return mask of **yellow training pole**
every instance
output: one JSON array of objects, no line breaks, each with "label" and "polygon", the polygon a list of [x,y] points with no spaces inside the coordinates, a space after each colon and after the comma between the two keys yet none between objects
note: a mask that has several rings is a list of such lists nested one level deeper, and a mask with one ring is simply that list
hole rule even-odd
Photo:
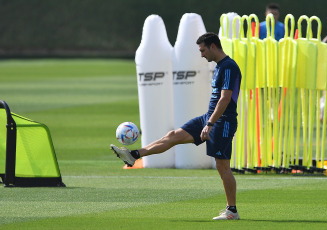
[{"label": "yellow training pole", "polygon": [[[236,139],[237,143],[237,147],[238,156],[237,161],[238,165],[238,169],[242,169],[245,165],[245,155],[247,154],[244,139],[246,138],[244,134],[245,130],[245,115],[246,91],[245,87],[246,83],[246,62],[247,48],[246,43],[242,42],[239,38],[236,38],[236,31],[235,25],[237,20],[241,21],[241,16],[236,16],[233,20],[233,36],[232,40],[233,46],[233,56],[235,61],[238,65],[241,71],[242,75],[242,79],[240,89],[240,97],[238,100],[239,115],[238,117],[239,129],[237,132],[237,137]],[[240,31],[243,31],[243,26],[240,22]]]},{"label": "yellow training pole", "polygon": [[[279,130],[279,147],[278,152],[282,152],[283,140],[287,143],[287,135],[285,131],[284,133],[284,121],[287,122],[288,120],[286,116],[287,116],[287,106],[285,112],[285,107],[287,96],[289,92],[286,92],[288,85],[287,86],[288,81],[289,73],[288,75],[289,63],[288,50],[286,46],[288,45],[287,41],[288,31],[288,17],[286,17],[285,20],[285,33],[284,38],[283,38],[278,42],[279,54],[279,60],[278,58],[280,68],[279,69],[279,86],[281,89],[281,100],[279,106],[279,110],[278,119],[280,123]],[[282,168],[286,168],[286,161],[287,159],[286,154],[287,154],[284,150],[283,155],[283,159]]]},{"label": "yellow training pole", "polygon": [[308,127],[307,129],[308,124],[307,107],[306,98],[307,100],[308,93],[306,89],[302,88],[301,91],[302,112],[303,122],[302,122],[303,124],[303,163],[302,161],[303,166],[305,166],[307,165],[308,151],[307,153],[308,148],[307,137],[307,133]]},{"label": "yellow training pole", "polygon": [[298,166],[299,166],[299,162],[300,148],[300,140],[301,122],[301,94],[300,89],[297,89],[297,117],[296,134],[296,156],[295,165]]},{"label": "yellow training pole", "polygon": [[295,153],[295,146],[294,131],[295,111],[296,89],[297,91],[296,85],[296,81],[297,59],[298,51],[297,42],[292,38],[294,37],[294,33],[295,21],[293,15],[288,15],[291,20],[291,31],[289,41],[290,45],[289,46],[288,59],[291,60],[290,66],[289,79],[289,89],[290,103],[289,112],[290,110],[289,117],[290,121],[288,129],[289,129],[288,143],[288,148],[285,148],[286,142],[284,145],[284,151],[288,152],[288,156],[290,157],[290,160],[287,160],[287,163],[291,161],[291,164],[294,165],[295,163],[294,159]]},{"label": "yellow training pole", "polygon": [[[298,60],[297,71],[297,87],[301,88],[302,104],[303,130],[303,166],[308,168],[312,163],[310,161],[312,157],[312,143],[310,143],[308,149],[308,138],[312,142],[312,133],[313,126],[314,110],[314,98],[315,96],[312,91],[316,86],[317,57],[317,45],[309,40],[310,33],[311,29],[311,24],[309,18],[304,15],[299,18],[298,22],[299,38],[297,39],[298,47],[298,55],[297,62]],[[302,38],[301,27],[301,23],[305,19],[307,22],[307,34],[306,38]],[[310,111],[308,111],[308,104],[307,98],[309,97],[310,106],[309,107]]]},{"label": "yellow training pole", "polygon": [[[265,76],[265,65],[261,65],[263,64],[265,59],[264,54],[264,42],[259,39],[259,18],[254,14],[249,15],[249,19],[250,27],[255,31],[250,30],[249,36],[251,37],[251,41],[255,44],[255,56],[256,54],[255,63],[255,79],[253,87],[254,101],[254,116],[255,138],[254,136],[255,144],[255,166],[262,168],[262,161],[265,161],[265,157],[263,153],[263,127],[262,120],[262,103],[261,90],[258,84],[259,82],[260,75]],[[252,28],[252,19],[255,23],[255,28]],[[260,62],[259,61],[260,59],[264,59]]]},{"label": "yellow training pole", "polygon": [[[229,19],[227,15],[228,14],[222,14],[220,18],[220,24],[222,33],[220,34],[222,35],[220,39],[221,43],[222,46],[225,53],[232,58],[233,58],[233,44],[232,39],[228,37],[229,27]],[[224,22],[226,22],[226,27],[225,29]]]},{"label": "yellow training pole", "polygon": [[313,149],[312,147],[314,143],[313,142],[313,137],[314,121],[316,110],[315,112],[315,107],[316,103],[315,102],[316,94],[316,90],[314,89],[310,89],[309,92],[309,121],[308,140],[309,144],[308,153],[308,162],[307,167],[309,168],[313,166],[312,160]]},{"label": "yellow training pole", "polygon": [[258,147],[259,145],[258,152],[258,158],[257,160],[259,165],[263,168],[267,168],[268,164],[267,159],[267,138],[266,133],[267,127],[266,123],[267,119],[265,119],[267,115],[266,114],[267,109],[266,104],[267,99],[266,74],[266,52],[265,41],[259,39],[259,19],[254,13],[249,16],[250,23],[253,19],[255,22],[255,31],[254,35],[251,39],[256,45],[256,87],[258,99],[258,103],[256,104],[257,114],[257,121],[256,125],[258,125],[257,130],[257,137],[258,135],[257,142]]},{"label": "yellow training pole", "polygon": [[[327,83],[326,81],[325,88],[325,105],[323,119],[323,125],[322,138],[321,155],[321,166],[323,169],[324,165],[324,159],[326,155],[325,152],[325,147],[327,136],[326,138],[327,122]],[[326,73],[326,79],[327,77],[327,71]]]},{"label": "yellow training pole", "polygon": [[[256,47],[255,43],[251,39],[251,27],[249,17],[246,15],[242,15],[241,21],[242,27],[246,22],[248,30],[245,37],[243,29],[240,34],[241,40],[246,44],[247,48],[247,60],[246,71],[247,75],[245,89],[246,87],[246,93],[248,109],[247,122],[247,154],[247,169],[251,169],[256,166],[255,157],[256,152],[255,151],[255,101],[256,99],[254,89],[255,91],[256,73]],[[250,93],[252,90],[252,96],[252,100]]]},{"label": "yellow training pole", "polygon": [[315,16],[311,16],[310,19],[311,28],[312,30],[312,21],[316,21],[318,25],[317,32],[317,36],[315,39],[313,36],[312,31],[311,29],[310,32],[309,37],[311,42],[314,42],[317,46],[318,50],[317,65],[316,94],[316,104],[315,102],[316,108],[316,158],[317,166],[318,168],[319,157],[322,162],[323,160],[323,154],[320,155],[320,138],[322,138],[321,144],[323,144],[325,140],[325,136],[321,136],[320,127],[320,99],[321,91],[325,90],[326,85],[327,69],[327,44],[322,42],[321,41],[321,32],[322,26],[321,22],[319,18]]},{"label": "yellow training pole", "polygon": [[[224,52],[232,58],[233,56],[233,46],[232,41],[229,37],[228,39],[229,27],[229,19],[227,15],[228,14],[222,14],[220,18],[220,22],[221,36],[220,41]],[[237,133],[236,133],[233,140],[233,144],[232,149],[233,153],[230,162],[230,167],[232,168],[236,168],[237,162],[237,155],[240,154],[235,147],[235,145],[234,145],[237,138]],[[226,22],[226,28],[224,23],[224,22]]]},{"label": "yellow training pole", "polygon": [[[282,168],[289,168],[289,163],[290,159],[291,151],[294,151],[294,139],[293,135],[294,123],[293,124],[294,116],[295,85],[296,62],[297,48],[296,43],[293,38],[294,34],[295,23],[294,16],[289,13],[285,18],[285,34],[284,38],[279,41],[279,52],[280,56],[279,60],[280,64],[280,86],[282,89],[282,95],[280,117],[280,123],[279,150],[283,152],[283,161]],[[288,29],[289,19],[291,23],[290,35]],[[283,91],[287,89],[286,96]],[[285,117],[285,126],[283,123]],[[283,150],[280,149],[283,147]]]},{"label": "yellow training pole", "polygon": [[320,90],[317,90],[316,95],[316,100],[315,105],[316,103],[316,109],[315,113],[316,117],[315,116],[316,120],[316,167],[318,167],[318,165],[320,154],[320,135],[321,137],[320,130],[320,108]]},{"label": "yellow training pole", "polygon": [[[280,155],[282,155],[278,153],[278,140],[279,132],[278,134],[279,129],[278,114],[279,92],[278,82],[279,84],[278,67],[278,43],[274,37],[274,33],[275,23],[273,15],[271,13],[266,16],[267,30],[266,46],[267,48],[267,76],[268,90],[272,92],[272,97],[268,98],[268,100],[272,101],[273,109],[273,168],[279,168]],[[270,27],[270,22],[271,24],[271,30]],[[270,105],[268,109],[272,106]],[[267,118],[270,119],[272,118]]]}]

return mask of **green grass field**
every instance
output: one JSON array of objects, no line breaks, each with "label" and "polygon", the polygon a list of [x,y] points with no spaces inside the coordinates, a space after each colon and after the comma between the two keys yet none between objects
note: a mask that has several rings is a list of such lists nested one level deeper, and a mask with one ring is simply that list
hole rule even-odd
[{"label": "green grass field", "polygon": [[[31,119],[44,123],[50,128],[61,172],[66,188],[5,188],[0,185],[0,229],[327,229],[327,177],[280,175],[271,174],[265,175],[236,175],[238,186],[238,209],[242,220],[215,222],[211,220],[226,204],[224,192],[218,173],[214,170],[146,169],[124,170],[122,162],[109,150],[110,143],[117,143],[115,136],[115,129],[122,121],[132,121],[139,125],[138,103],[135,67],[134,61],[108,60],[48,60],[0,61],[0,99],[6,101],[14,112]],[[141,147],[139,140],[132,148]]]}]

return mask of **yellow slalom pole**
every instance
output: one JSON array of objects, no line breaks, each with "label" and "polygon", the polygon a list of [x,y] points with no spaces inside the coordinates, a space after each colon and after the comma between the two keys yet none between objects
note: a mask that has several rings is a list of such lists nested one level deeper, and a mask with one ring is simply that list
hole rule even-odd
[{"label": "yellow slalom pole", "polygon": [[[229,26],[229,19],[227,15],[228,14],[222,14],[220,18],[221,37],[220,40],[221,44],[223,48],[224,52],[232,58],[232,43],[231,39],[228,38]],[[236,168],[236,162],[238,151],[234,149],[234,142],[236,138],[237,135],[235,135],[233,142],[232,150],[233,152],[230,162],[230,167],[232,168]],[[225,29],[224,21],[226,21],[226,27]]]},{"label": "yellow slalom pole", "polygon": [[[228,36],[229,28],[229,19],[227,14],[222,14],[220,18],[220,23],[222,34],[221,32],[222,37],[220,38],[221,44],[225,53],[232,58],[233,58],[233,47],[232,38],[231,40]],[[226,22],[226,27],[225,29],[224,22],[225,20]]]},{"label": "yellow slalom pole", "polygon": [[[303,166],[309,168],[312,164],[311,160],[312,158],[312,143],[308,144],[308,140],[312,142],[313,129],[314,107],[314,101],[315,95],[312,91],[316,88],[317,57],[317,45],[309,40],[311,28],[311,24],[309,18],[304,15],[299,18],[298,22],[299,36],[298,41],[297,39],[299,49],[297,75],[297,83],[301,89],[302,99],[302,105],[303,127]],[[301,27],[301,23],[303,20],[307,20],[307,29],[306,38],[302,38]],[[310,102],[309,107],[310,111],[308,111],[308,102]],[[306,100],[309,96],[309,101]]]},{"label": "yellow slalom pole", "polygon": [[[285,18],[285,33],[284,38],[283,38],[278,42],[279,54],[279,67],[280,65],[279,72],[279,87],[281,87],[281,98],[279,110],[279,120],[280,124],[279,135],[279,150],[277,151],[281,152],[284,145],[283,144],[283,139],[285,144],[286,141],[287,143],[287,133],[285,129],[284,131],[284,119],[285,121],[285,127],[288,120],[287,111],[288,109],[286,100],[288,99],[287,95],[290,93],[288,91],[286,95],[286,89],[290,87],[287,86],[289,74],[288,75],[289,64],[290,60],[288,54],[287,40],[288,36],[288,24],[289,16],[288,14]],[[287,153],[284,147],[284,152],[282,167],[285,168],[286,166],[286,162],[287,158],[286,155]]]},{"label": "yellow slalom pole", "polygon": [[267,104],[268,98],[268,93],[267,89],[266,82],[267,77],[265,75],[265,85],[263,89],[263,114],[264,128],[265,126],[264,133],[264,139],[263,144],[264,148],[263,149],[265,157],[264,165],[266,165],[263,167],[268,167],[272,165],[271,147],[270,142],[271,144],[271,137],[269,137],[270,125],[269,120],[270,122],[270,105],[268,108],[268,102]]},{"label": "yellow slalom pole", "polygon": [[316,167],[318,167],[318,165],[320,154],[320,121],[320,109],[319,111],[320,105],[320,90],[317,90],[316,95],[316,103],[315,101],[316,109],[315,113],[316,115],[316,148]]},{"label": "yellow slalom pole", "polygon": [[[322,138],[321,155],[321,168],[325,167],[324,166],[324,161],[326,155],[327,157],[327,154],[325,154],[325,148],[327,136],[326,137],[327,123],[327,83],[326,81],[325,88],[325,105],[323,119],[323,123]],[[327,71],[326,73],[326,79],[327,77]]]},{"label": "yellow slalom pole", "polygon": [[293,15],[290,15],[291,20],[291,24],[290,45],[289,59],[291,60],[291,67],[289,83],[290,89],[290,94],[289,92],[290,100],[290,109],[289,107],[290,112],[289,135],[288,142],[290,143],[288,149],[288,151],[286,149],[284,150],[290,153],[290,154],[287,155],[290,156],[291,160],[287,160],[287,162],[291,162],[292,165],[296,164],[295,163],[294,159],[295,153],[295,145],[294,132],[295,110],[296,90],[297,90],[296,85],[296,79],[297,59],[298,51],[297,46],[297,42],[293,39],[294,37],[294,33],[295,21]]},{"label": "yellow slalom pole", "polygon": [[[313,148],[312,149],[313,143],[313,134],[315,113],[316,97],[316,79],[317,75],[316,72],[311,74],[313,75],[309,77],[310,81],[312,81],[312,85],[309,89],[309,121],[308,140],[309,144],[308,153],[308,162],[307,167],[309,168],[313,166],[312,160]],[[319,36],[319,28],[321,33],[321,22],[319,25],[319,18],[314,16],[310,18],[309,31],[309,36],[307,33],[307,37],[308,35],[311,42],[318,42],[317,39],[313,39],[312,37],[312,33],[311,26],[312,20],[316,20],[318,23],[318,32],[317,36]],[[315,44],[317,48],[317,52],[314,55],[317,59],[318,55],[318,46]],[[317,71],[317,60],[315,64],[315,71]]]},{"label": "yellow slalom pole", "polygon": [[255,44],[255,76],[253,88],[253,92],[254,96],[253,100],[254,112],[254,116],[255,138],[254,136],[255,144],[255,165],[260,168],[267,167],[262,165],[266,159],[263,149],[263,144],[264,140],[262,120],[262,105],[261,86],[259,86],[259,79],[261,74],[261,80],[265,75],[265,65],[261,64],[265,62],[264,51],[264,42],[261,40],[259,40],[259,19],[254,13],[249,16],[249,24],[251,24],[253,19],[255,21],[255,25],[254,36],[250,33],[247,35],[251,37],[251,41]]},{"label": "yellow slalom pole", "polygon": [[[236,165],[237,169],[241,169],[242,167],[242,156],[245,154],[243,142],[243,132],[244,128],[243,115],[243,110],[244,110],[242,106],[242,94],[240,90],[240,94],[239,96],[237,109],[238,115],[238,122],[239,126],[236,135],[236,150],[237,154],[236,161]],[[232,28],[233,26],[233,29],[232,46],[235,42],[236,44],[236,33],[235,24],[236,20],[240,20],[240,17],[238,16],[234,18]],[[234,49],[232,54],[234,58],[234,60],[237,59],[234,54]],[[243,74],[245,73],[242,73],[242,78],[246,77]]]},{"label": "yellow slalom pole", "polygon": [[[236,27],[235,25],[237,20],[241,21],[241,16],[236,16],[233,20],[233,36],[232,40],[233,44],[233,55],[235,62],[239,65],[242,75],[242,79],[240,89],[240,97],[238,101],[239,113],[238,119],[239,127],[237,139],[237,146],[238,156],[237,160],[238,164],[238,169],[242,169],[245,165],[245,157],[246,153],[245,140],[244,142],[245,136],[244,134],[245,130],[245,110],[246,96],[245,92],[246,92],[245,86],[247,74],[246,76],[246,57],[247,49],[246,44],[236,37]],[[240,31],[243,31],[243,26],[240,22]]]},{"label": "yellow slalom pole", "polygon": [[[269,58],[271,54],[270,49],[271,45],[268,42],[268,38],[270,38],[270,24],[269,17],[267,17],[271,15],[267,15],[266,19],[267,27],[267,36],[265,40],[266,44],[266,56],[267,76],[267,93],[266,110],[268,114],[267,119],[267,134],[268,140],[267,147],[267,151],[269,166],[273,167],[274,166],[273,162],[272,143],[272,115],[271,111],[272,101],[272,92],[270,87],[271,85],[271,81],[270,79],[274,77],[270,75],[272,74],[270,72],[271,67],[270,62],[270,58]],[[273,31],[271,32],[274,32],[274,28],[273,26]],[[274,37],[274,33],[272,33],[273,35]]]},{"label": "yellow slalom pole", "polygon": [[307,90],[303,88],[302,90],[301,88],[301,96],[302,106],[303,128],[303,162],[303,166],[306,166],[307,164],[308,153],[307,151],[308,147],[307,138],[307,129],[308,124],[307,111],[307,107],[306,98],[308,94]]},{"label": "yellow slalom pole", "polygon": [[[294,139],[293,135],[294,123],[293,124],[294,116],[295,85],[296,60],[297,50],[296,42],[293,40],[294,34],[295,23],[294,16],[289,13],[285,18],[285,34],[284,38],[279,41],[279,52],[280,56],[279,60],[280,64],[280,79],[280,86],[282,90],[281,95],[282,97],[280,109],[280,123],[279,146],[279,152],[283,152],[283,162],[282,167],[288,169],[290,160],[291,150],[294,151]],[[288,29],[289,21],[291,22],[290,35]]]},{"label": "yellow slalom pole", "polygon": [[[294,15],[288,14],[285,19],[285,28],[286,26],[285,35],[285,58],[287,62],[287,68],[281,67],[281,69],[286,71],[284,76],[283,83],[287,88],[286,108],[285,114],[286,114],[284,141],[283,151],[284,155],[284,159],[283,166],[289,169],[289,163],[294,164],[294,118],[295,120],[294,114],[295,110],[296,88],[295,84],[296,80],[296,75],[297,43],[293,40],[294,36],[295,24]],[[288,21],[291,20],[291,25],[290,36],[288,36]],[[281,57],[280,59],[283,65],[284,60]]]},{"label": "yellow slalom pole", "polygon": [[257,98],[258,103],[256,103],[256,114],[257,122],[255,123],[257,134],[256,143],[258,147],[256,148],[257,154],[256,163],[262,168],[267,168],[268,164],[267,159],[267,143],[266,128],[263,128],[264,126],[267,127],[265,118],[266,116],[267,87],[266,86],[266,52],[265,41],[259,39],[259,18],[254,14],[250,14],[249,19],[250,23],[253,19],[255,22],[255,31],[254,35],[251,39],[256,45],[256,67],[255,90],[258,90],[254,93]]},{"label": "yellow slalom pole", "polygon": [[[281,153],[278,153],[279,124],[278,119],[279,89],[278,85],[279,81],[278,60],[278,43],[274,37],[274,29],[275,25],[274,18],[272,14],[268,14],[266,18],[267,28],[267,36],[266,40],[267,44],[267,66],[268,90],[272,92],[272,99],[271,97],[273,108],[273,131],[272,129],[273,135],[273,168],[279,168],[280,164]],[[270,22],[271,24],[271,34],[270,31]]]},{"label": "yellow slalom pole", "polygon": [[[320,104],[320,100],[321,92],[326,89],[327,67],[327,44],[322,42],[321,41],[321,33],[322,25],[320,20],[317,16],[313,16],[309,18],[311,25],[313,21],[316,21],[318,25],[317,32],[317,37],[315,38],[313,37],[312,30],[310,30],[310,41],[315,43],[317,45],[318,51],[317,65],[316,86],[316,104],[315,102],[316,108],[316,158],[317,166],[318,168],[319,157],[321,162],[323,162],[324,161],[323,156],[323,150],[319,148],[323,146],[326,139],[326,136],[322,135],[321,137],[320,127],[321,129],[320,122],[320,110],[319,112]],[[320,144],[320,140],[321,138],[321,142]]]},{"label": "yellow slalom pole", "polygon": [[[317,83],[321,82],[320,78],[324,78],[325,73],[322,72],[327,70],[327,68],[323,67],[327,65],[324,63],[319,63],[322,62],[327,61],[327,60],[324,60],[323,53],[323,47],[320,46],[321,40],[321,22],[319,18],[315,16],[311,16],[313,17],[310,17],[310,21],[311,27],[310,25],[311,30],[309,35],[310,41],[314,42],[318,47],[318,58],[319,62],[317,64]],[[320,102],[320,87],[316,84],[315,92],[311,92],[314,93],[316,97],[315,100],[315,104],[316,108],[315,111],[316,117],[315,115],[316,121],[316,167],[318,167],[319,158],[320,154],[320,121],[319,117],[320,113],[319,114]],[[317,39],[313,38],[312,27],[312,22],[315,21],[318,23],[317,35]]]},{"label": "yellow slalom pole", "polygon": [[[245,37],[244,34],[244,30],[241,31],[241,39],[247,46],[247,61],[246,70],[247,76],[245,84],[247,97],[248,112],[247,121],[247,154],[247,168],[251,170],[257,166],[256,160],[255,141],[255,101],[256,99],[254,89],[255,91],[256,73],[256,47],[255,43],[251,39],[251,27],[249,18],[247,15],[243,15],[241,19],[241,23],[243,26],[246,22],[248,30]],[[251,99],[251,91],[253,91]]]},{"label": "yellow slalom pole", "polygon": [[[289,86],[287,89],[287,92],[285,100],[285,109],[284,113],[285,119],[285,125],[283,128],[284,132],[283,139],[283,167],[287,169],[289,169],[290,159],[290,152],[288,148],[292,143],[292,139],[291,141],[289,134],[290,120],[290,110],[292,109],[293,111],[293,108],[291,108],[290,107],[291,96],[292,90]],[[283,94],[285,93],[283,92],[282,92]]]},{"label": "yellow slalom pole", "polygon": [[273,143],[272,130],[272,113],[271,109],[272,103],[272,93],[271,89],[267,86],[267,93],[266,99],[267,97],[266,103],[266,107],[267,115],[266,120],[267,118],[267,149],[268,165],[271,167],[273,167],[273,155],[272,148]]},{"label": "yellow slalom pole", "polygon": [[[316,103],[315,102],[316,94],[316,90],[314,89],[310,89],[309,92],[309,121],[308,140],[309,144],[308,153],[308,162],[307,167],[309,168],[313,166],[312,160],[313,148],[312,149],[313,143],[313,133],[315,113],[315,107]],[[315,78],[314,80],[316,80]]]},{"label": "yellow slalom pole", "polygon": [[295,165],[298,166],[299,166],[299,162],[300,148],[300,140],[301,122],[301,93],[299,88],[297,91],[297,117],[296,134],[296,154]]},{"label": "yellow slalom pole", "polygon": [[[289,144],[286,151],[289,152],[289,158],[288,162],[292,165],[296,164],[295,163],[294,157],[295,155],[295,148],[294,129],[294,123],[295,115],[294,117],[295,105],[295,96],[296,88],[294,87],[295,88],[290,88],[290,95],[289,93],[290,99],[290,117],[289,128],[289,139],[288,137],[289,142],[288,142]],[[287,146],[287,143],[286,144]]]}]

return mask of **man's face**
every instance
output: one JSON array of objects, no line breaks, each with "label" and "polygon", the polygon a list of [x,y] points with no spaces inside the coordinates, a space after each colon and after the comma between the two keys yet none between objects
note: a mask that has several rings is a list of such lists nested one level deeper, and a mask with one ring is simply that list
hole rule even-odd
[{"label": "man's face", "polygon": [[214,61],[213,60],[213,54],[210,47],[207,47],[204,43],[200,43],[199,46],[199,50],[201,54],[201,58],[202,57],[206,58],[208,62]]},{"label": "man's face", "polygon": [[275,9],[267,9],[266,12],[266,16],[270,13],[272,13],[274,17],[276,23],[277,20],[278,22],[279,16],[279,10]]}]

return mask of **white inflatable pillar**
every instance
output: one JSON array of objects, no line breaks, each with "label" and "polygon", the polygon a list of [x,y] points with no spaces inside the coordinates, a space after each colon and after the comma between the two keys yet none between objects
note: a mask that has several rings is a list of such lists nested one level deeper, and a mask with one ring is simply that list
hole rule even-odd
[{"label": "white inflatable pillar", "polygon": [[[142,131],[141,139],[143,147],[162,137],[168,132],[174,129],[173,97],[172,68],[172,53],[173,49],[168,39],[164,23],[161,17],[157,15],[150,15],[145,21],[143,29],[142,39],[141,43],[136,52],[135,63],[136,61],[138,89],[141,133]],[[143,164],[145,168],[171,168],[175,166],[175,161],[174,150],[173,148],[162,154],[143,157]]]},{"label": "white inflatable pillar", "polygon": [[[177,38],[174,48],[173,59],[173,72],[174,94],[174,109],[175,129],[179,128],[185,123],[195,117],[207,113],[211,90],[211,83],[212,75],[209,74],[209,65],[206,59],[202,57],[196,42],[199,36],[207,32],[200,15],[193,13],[184,14],[180,22]],[[198,147],[192,144],[179,145],[175,146],[175,162],[176,168],[211,168],[212,159],[206,155],[206,144],[204,143]]]}]

